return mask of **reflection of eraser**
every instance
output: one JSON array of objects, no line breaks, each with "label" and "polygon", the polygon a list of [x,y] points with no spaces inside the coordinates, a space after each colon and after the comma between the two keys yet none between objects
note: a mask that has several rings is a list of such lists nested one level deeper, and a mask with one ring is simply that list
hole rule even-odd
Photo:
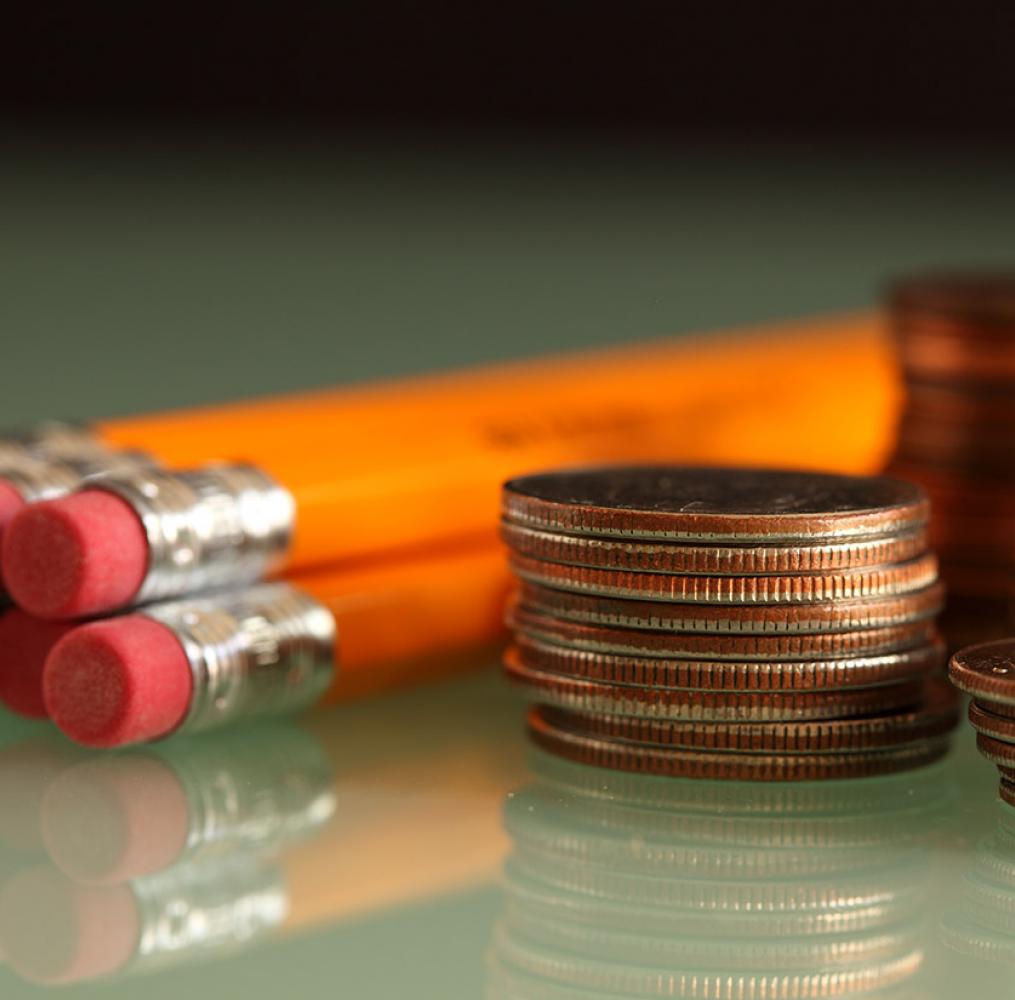
[{"label": "reflection of eraser", "polygon": [[4,582],[15,602],[37,617],[61,619],[81,617],[112,610],[129,605],[139,591],[147,572],[148,546],[143,524],[131,506],[124,499],[104,490],[88,489],[67,496],[30,505],[14,516],[4,533],[2,562]]},{"label": "reflection of eraser", "polygon": [[159,871],[178,861],[186,846],[190,822],[188,799],[175,772],[162,760],[139,754],[87,760],[64,771],[48,788],[41,804],[41,825],[44,842],[53,862],[75,881],[87,884],[114,884]]},{"label": "reflection of eraser", "polygon": [[44,854],[44,847],[41,835],[40,818],[41,800],[51,781],[75,761],[80,760],[84,752],[67,741],[54,734],[47,738],[38,738],[4,746],[0,751],[0,846],[23,852]]},{"label": "reflection of eraser", "polygon": [[29,718],[44,718],[48,716],[43,699],[42,678],[45,661],[52,647],[73,627],[73,623],[47,621],[33,617],[16,608],[0,614],[0,701],[13,712]]},{"label": "reflection of eraser", "polygon": [[123,617],[88,623],[71,630],[51,651],[44,670],[43,688],[47,711],[62,731],[76,741],[91,747],[112,747],[157,739],[173,732],[186,717],[190,705],[193,682],[190,664],[178,637],[166,626],[140,613]]},{"label": "reflection of eraser", "polygon": [[49,866],[22,871],[0,889],[0,946],[10,967],[25,980],[46,985],[67,984],[95,978],[124,968],[136,952],[141,928],[136,900],[126,885],[94,887],[79,886]]}]

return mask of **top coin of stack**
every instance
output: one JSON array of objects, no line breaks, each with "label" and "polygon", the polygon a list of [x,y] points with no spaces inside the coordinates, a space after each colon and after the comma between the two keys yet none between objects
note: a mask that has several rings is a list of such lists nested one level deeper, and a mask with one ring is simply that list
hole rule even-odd
[{"label": "top coin of stack", "polygon": [[573,759],[626,769],[689,776],[781,780],[849,776],[900,769],[933,759],[944,751],[944,736],[955,723],[955,697],[945,683],[929,679],[941,664],[942,648],[933,622],[942,600],[934,556],[926,548],[928,502],[921,488],[898,480],[770,470],[664,467],[621,467],[547,473],[511,480],[503,489],[502,530],[521,589],[510,615],[515,641],[505,656],[508,676],[522,686],[536,705],[530,716],[530,732],[543,747]]},{"label": "top coin of stack", "polygon": [[1000,798],[1015,807],[1015,637],[969,646],[958,651],[950,658],[949,674],[953,684],[971,697],[967,717],[977,732],[977,748],[985,758],[998,766],[1000,774]]},{"label": "top coin of stack", "polygon": [[889,296],[890,315],[906,383],[907,397],[890,470],[923,485],[932,499],[931,541],[941,558],[943,576],[949,588],[949,606],[943,626],[953,647],[1005,635],[1009,599],[1015,574],[1015,274],[968,274],[922,276],[896,283]]}]

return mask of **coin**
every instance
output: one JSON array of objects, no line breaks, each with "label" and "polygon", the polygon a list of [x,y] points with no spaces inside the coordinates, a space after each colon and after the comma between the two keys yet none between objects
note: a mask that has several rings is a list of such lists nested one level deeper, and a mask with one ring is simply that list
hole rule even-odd
[{"label": "coin", "polygon": [[773,781],[807,781],[866,776],[921,766],[938,759],[947,752],[948,741],[940,738],[885,750],[848,753],[806,754],[735,753],[680,750],[620,743],[566,732],[552,728],[535,713],[529,713],[529,731],[536,743],[549,751],[586,764],[629,771],[696,778]]},{"label": "coin", "polygon": [[776,470],[664,466],[590,468],[522,477],[505,483],[501,509],[506,520],[524,526],[561,533],[610,537],[716,542],[812,543],[823,539],[840,542],[852,538],[868,538],[915,530],[928,519],[928,502],[922,490],[914,484],[885,477],[859,477]]},{"label": "coin", "polygon": [[909,679],[936,670],[943,663],[944,649],[942,643],[930,643],[910,650],[879,656],[835,660],[746,662],[623,656],[591,652],[548,643],[519,631],[515,636],[515,645],[523,662],[538,670],[606,683],[662,688],[735,691],[796,690],[834,690],[875,685]]},{"label": "coin", "polygon": [[735,576],[677,575],[570,566],[514,555],[510,559],[511,568],[519,578],[545,587],[603,596],[687,603],[753,605],[814,603],[904,594],[924,589],[937,581],[937,566],[935,556],[928,554],[903,563],[826,573]]},{"label": "coin", "polygon": [[693,574],[757,574],[827,572],[901,562],[917,557],[927,551],[927,535],[924,527],[888,536],[819,545],[731,546],[626,541],[614,538],[599,538],[536,530],[503,520],[500,531],[504,542],[516,553],[534,559],[561,564],[655,573]]},{"label": "coin", "polygon": [[533,701],[584,713],[626,715],[649,719],[762,722],[844,718],[913,706],[919,702],[923,684],[917,680],[873,687],[838,691],[736,692],[659,689],[613,684],[602,684],[534,670],[523,662],[516,649],[510,647],[505,654],[505,670],[509,679],[527,691]]},{"label": "coin", "polygon": [[1015,743],[1015,718],[1007,717],[992,712],[982,704],[973,699],[969,705],[968,714],[969,721],[978,732],[983,733],[999,741]]},{"label": "coin", "polygon": [[908,594],[855,600],[793,605],[763,605],[744,607],[602,598],[570,593],[523,581],[520,590],[521,600],[541,612],[569,620],[611,626],[705,633],[841,632],[898,625],[928,619],[941,609],[943,590],[939,583]]},{"label": "coin", "polygon": [[927,697],[918,708],[857,718],[792,723],[710,722],[685,722],[630,718],[624,716],[580,714],[552,708],[536,708],[536,714],[553,729],[615,741],[690,749],[752,753],[762,752],[779,754],[848,752],[862,750],[875,750],[927,740],[951,732],[958,720],[957,696],[944,680],[928,686]]},{"label": "coin", "polygon": [[1002,777],[999,788],[999,793],[1002,800],[1010,806],[1015,806],[1015,780],[1008,778]]},{"label": "coin", "polygon": [[1004,639],[967,647],[954,654],[949,663],[949,676],[957,687],[977,698],[1015,707],[1015,639]]},{"label": "coin", "polygon": [[827,633],[787,633],[771,635],[734,634],[696,634],[627,628],[613,628],[571,621],[545,614],[530,606],[516,602],[509,607],[506,621],[511,629],[546,642],[591,652],[636,656],[737,661],[771,660],[786,661],[865,657],[911,650],[938,641],[935,625],[927,620],[879,628]]},{"label": "coin", "polygon": [[913,320],[950,322],[961,328],[972,327],[1007,338],[1015,324],[1015,275],[1008,272],[967,271],[931,273],[910,276],[896,281],[888,290],[888,303],[891,310]]},{"label": "coin", "polygon": [[999,766],[1008,769],[1015,768],[1015,745],[996,739],[981,732],[977,734],[977,749],[986,759]]}]

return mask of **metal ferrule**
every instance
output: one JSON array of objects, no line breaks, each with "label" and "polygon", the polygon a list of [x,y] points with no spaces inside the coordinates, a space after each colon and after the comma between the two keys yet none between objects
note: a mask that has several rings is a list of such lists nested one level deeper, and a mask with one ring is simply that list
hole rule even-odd
[{"label": "metal ferrule", "polygon": [[292,712],[316,702],[330,684],[334,671],[337,638],[334,616],[325,606],[287,583],[261,585],[200,600],[172,602],[144,609],[144,614],[170,628],[176,634],[188,657],[193,676],[193,690],[190,711],[178,731],[190,732],[215,728],[238,720]]},{"label": "metal ferrule", "polygon": [[259,580],[279,568],[285,560],[293,529],[295,506],[292,496],[260,470],[245,464],[228,464],[183,472],[137,471],[103,476],[88,485],[119,495],[131,505],[143,523],[149,547],[148,573],[136,599],[137,603],[175,598],[189,593],[241,585]]},{"label": "metal ferrule", "polygon": [[94,451],[73,456],[68,455],[58,460],[47,460],[36,458],[25,458],[6,464],[0,459],[0,476],[18,492],[27,504],[58,498],[107,475],[125,473],[154,468],[155,460],[141,452],[118,452]]},{"label": "metal ferrule", "polygon": [[170,740],[163,755],[181,781],[188,803],[191,820],[185,857],[192,862],[239,851],[275,852],[283,845],[312,835],[334,815],[337,801],[334,774],[319,744],[307,733],[277,726],[244,731],[242,739],[223,738],[184,741],[185,746]]},{"label": "metal ferrule", "polygon": [[69,456],[99,452],[107,450],[86,426],[62,421],[44,421],[26,428],[8,431],[0,435],[0,465],[5,466],[27,460],[59,460]]},{"label": "metal ferrule", "polygon": [[241,854],[212,864],[175,866],[163,872],[135,880],[131,885],[138,906],[140,931],[135,958],[128,972],[141,974],[176,964],[209,958],[243,948],[279,926],[290,912],[288,896],[280,868],[264,859]]}]

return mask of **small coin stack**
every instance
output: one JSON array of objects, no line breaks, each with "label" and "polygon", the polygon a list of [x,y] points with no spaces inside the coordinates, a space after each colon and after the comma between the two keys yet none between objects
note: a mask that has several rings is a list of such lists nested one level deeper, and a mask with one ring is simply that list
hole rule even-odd
[{"label": "small coin stack", "polygon": [[997,766],[1001,776],[1000,797],[1009,804],[1015,807],[1015,637],[975,645],[960,650],[952,656],[949,665],[949,675],[954,685],[972,697],[968,711],[969,719],[977,733],[977,747],[982,755]]},{"label": "small coin stack", "polygon": [[940,767],[867,780],[785,785],[670,781],[642,775],[607,775],[536,752],[530,761],[536,780],[510,797],[503,813],[513,848],[505,866],[505,904],[494,934],[489,962],[489,996],[504,999],[592,996],[722,998],[782,1000],[891,992],[891,997],[925,996],[928,953],[936,943],[928,917],[936,885],[927,847],[954,807],[952,789]]},{"label": "small coin stack", "polygon": [[933,621],[943,599],[934,558],[926,546],[927,498],[918,486],[885,477],[855,477],[770,470],[664,467],[621,467],[540,474],[512,480],[503,488],[502,531],[521,588],[509,616],[515,639],[505,656],[506,671],[535,704],[528,719],[531,737],[547,750],[577,761],[626,770],[692,777],[762,780],[810,780],[882,773],[920,765],[943,755],[956,720],[956,695],[937,674],[944,652]]},{"label": "small coin stack", "polygon": [[890,471],[924,485],[932,501],[931,543],[941,559],[941,572],[950,597],[942,626],[952,648],[1007,635],[1015,567],[1015,275],[929,275],[896,283],[889,296],[890,317],[900,354],[907,396]]}]

